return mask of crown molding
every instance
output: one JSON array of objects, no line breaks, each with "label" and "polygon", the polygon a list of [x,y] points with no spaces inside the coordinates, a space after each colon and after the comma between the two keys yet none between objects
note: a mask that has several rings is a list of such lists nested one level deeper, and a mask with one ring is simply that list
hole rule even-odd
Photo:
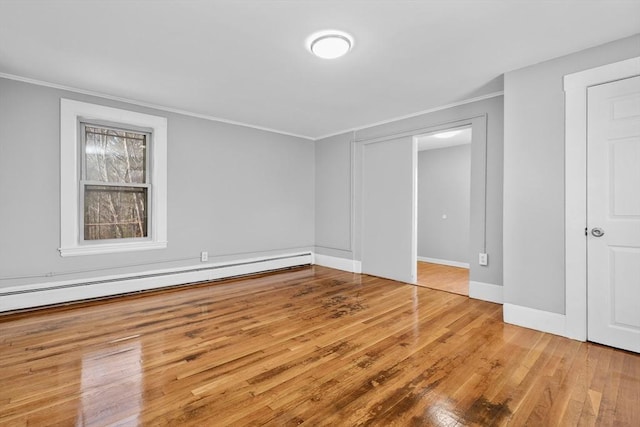
[{"label": "crown molding", "polygon": [[175,108],[136,100],[122,97],[114,96],[102,93],[59,84],[0,72],[0,78],[4,78],[12,80],[72,92],[116,101],[153,109],[202,119],[255,129],[308,140],[315,140],[315,138],[305,135],[296,134],[280,130],[222,118]]},{"label": "crown molding", "polygon": [[429,109],[381,121],[360,126],[359,127],[351,128],[314,138],[315,141],[347,133],[357,132],[357,131],[381,125],[392,123],[398,121],[415,117],[467,104],[492,98],[504,95],[504,91],[498,91],[476,97],[463,100]]},{"label": "crown molding", "polygon": [[406,115],[400,116],[377,122],[367,124],[357,127],[347,129],[316,137],[288,132],[280,130],[222,118],[175,108],[107,94],[78,88],[41,80],[0,72],[0,78],[5,78],[11,80],[87,95],[154,109],[196,118],[239,126],[265,131],[308,140],[315,141],[350,132],[354,132],[365,129],[406,119],[471,103],[504,95],[504,91],[495,92],[420,111]]}]

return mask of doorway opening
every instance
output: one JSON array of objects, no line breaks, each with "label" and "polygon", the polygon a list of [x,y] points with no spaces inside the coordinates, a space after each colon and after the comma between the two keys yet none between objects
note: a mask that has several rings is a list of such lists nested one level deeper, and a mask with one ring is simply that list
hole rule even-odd
[{"label": "doorway opening", "polygon": [[472,126],[466,126],[444,129],[415,137],[417,150],[417,285],[469,296],[469,277],[471,193],[471,156]]},{"label": "doorway opening", "polygon": [[[487,113],[482,113],[474,116],[446,121],[421,128],[407,130],[371,138],[354,140],[355,159],[354,164],[354,250],[362,259],[362,273],[417,285],[418,239],[418,144],[420,137],[451,130],[461,130],[467,127],[472,129],[470,148],[470,186],[469,233],[467,259],[462,259],[463,267],[469,266],[468,292],[469,297],[501,302],[501,286],[499,295],[488,282],[480,281],[493,274],[487,261],[490,255],[487,250]],[[447,258],[434,256],[442,261]]]}]

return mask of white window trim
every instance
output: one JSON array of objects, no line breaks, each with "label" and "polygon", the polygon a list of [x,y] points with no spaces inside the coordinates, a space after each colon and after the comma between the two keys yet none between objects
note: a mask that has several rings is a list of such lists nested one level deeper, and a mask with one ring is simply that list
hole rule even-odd
[{"label": "white window trim", "polygon": [[[167,118],[61,98],[60,156],[60,184],[61,242],[59,250],[62,257],[70,256],[87,255],[167,248]],[[80,119],[107,121],[127,125],[152,129],[153,135],[151,158],[151,203],[150,240],[139,241],[81,244],[80,239],[79,219],[80,205],[79,183],[80,175],[79,155],[82,142],[78,124]]]}]

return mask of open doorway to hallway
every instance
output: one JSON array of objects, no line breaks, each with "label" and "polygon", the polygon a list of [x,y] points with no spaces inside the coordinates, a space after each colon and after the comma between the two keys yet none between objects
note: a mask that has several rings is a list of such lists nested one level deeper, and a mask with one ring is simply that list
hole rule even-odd
[{"label": "open doorway to hallway", "polygon": [[468,296],[469,294],[469,268],[447,266],[447,265],[431,263],[422,261],[418,261],[417,266],[417,285],[430,288]]},{"label": "open doorway to hallway", "polygon": [[472,131],[471,126],[463,126],[431,133],[416,137],[418,150],[417,205],[417,285],[464,295],[469,295],[470,218],[471,151]]}]

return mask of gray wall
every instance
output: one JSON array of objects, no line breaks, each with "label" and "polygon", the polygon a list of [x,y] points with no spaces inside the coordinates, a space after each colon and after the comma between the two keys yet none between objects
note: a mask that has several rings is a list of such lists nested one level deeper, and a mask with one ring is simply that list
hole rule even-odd
[{"label": "gray wall", "polygon": [[[458,262],[469,263],[470,259],[470,244],[469,240],[470,224],[470,183],[471,161],[471,144],[466,144],[452,147],[419,151],[418,157],[418,256]],[[443,214],[447,216],[446,220],[442,218]]]},{"label": "gray wall", "polygon": [[[483,115],[487,116],[486,199],[486,224],[482,219],[481,210],[485,207],[484,193],[472,191],[471,204],[470,256],[471,260],[470,280],[498,285],[502,285],[502,211],[503,127],[503,100],[501,96],[479,101],[377,126],[316,141],[316,155],[321,152],[324,157],[321,163],[316,162],[316,224],[324,224],[316,229],[316,241],[328,245],[339,245],[348,230],[352,238],[351,249],[339,251],[317,246],[316,252],[349,259],[360,260],[359,243],[359,218],[356,214],[361,203],[361,195],[356,180],[353,185],[355,158],[351,163],[345,160],[351,153],[351,141],[375,138],[438,126]],[[481,173],[485,168],[485,159],[478,154],[479,147],[472,145],[472,187],[479,183]],[[489,264],[486,268],[478,265],[477,254],[485,248],[485,228],[486,232],[486,250],[489,255]],[[329,179],[322,177],[330,171],[341,178]],[[350,200],[345,197],[346,191],[351,193]],[[329,205],[332,209],[320,209]],[[334,169],[327,168],[330,163]]]},{"label": "gray wall", "polygon": [[[31,283],[106,275],[198,264],[200,251],[209,251],[210,262],[312,249],[314,240],[314,143],[307,140],[240,126],[226,124],[0,78],[0,287]],[[59,170],[60,97],[154,114],[168,118],[168,249],[160,250],[62,258],[57,249],[60,245]],[[23,279],[6,277],[31,276]]]},{"label": "gray wall", "polygon": [[351,249],[351,161],[352,153],[349,134],[325,139],[322,144],[315,144],[315,238],[316,252],[328,255],[349,257]]},{"label": "gray wall", "polygon": [[563,76],[572,73],[640,55],[640,35],[631,37],[511,72],[505,74],[504,206],[504,302],[551,312],[564,314],[565,306],[564,223],[564,105]]}]

